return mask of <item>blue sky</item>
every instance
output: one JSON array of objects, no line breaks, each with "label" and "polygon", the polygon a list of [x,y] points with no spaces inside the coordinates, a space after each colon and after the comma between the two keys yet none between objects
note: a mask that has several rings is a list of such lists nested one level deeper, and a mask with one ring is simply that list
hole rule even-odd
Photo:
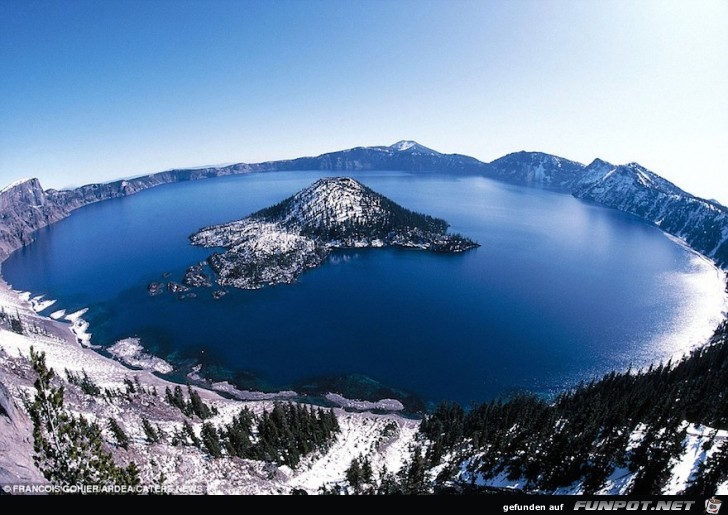
[{"label": "blue sky", "polygon": [[597,156],[615,163],[637,161],[697,194],[728,202],[728,181],[724,180],[728,155],[728,1],[569,1],[529,0],[499,1],[267,0],[263,1],[191,0],[66,0],[60,1],[0,0],[0,183],[37,175],[46,187],[63,187],[186,166],[297,157],[361,145],[389,144],[409,138],[441,151],[465,153],[487,161],[517,150],[540,150],[587,163]]}]

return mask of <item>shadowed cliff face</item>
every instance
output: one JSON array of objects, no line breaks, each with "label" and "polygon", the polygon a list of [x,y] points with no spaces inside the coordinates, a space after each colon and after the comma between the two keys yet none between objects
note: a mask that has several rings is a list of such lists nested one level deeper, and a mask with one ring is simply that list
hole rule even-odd
[{"label": "shadowed cliff face", "polygon": [[26,414],[18,408],[4,384],[0,381],[0,485],[24,483],[45,483],[44,479],[33,463],[33,424]]},{"label": "shadowed cliff face", "polygon": [[32,241],[32,233],[67,216],[69,211],[61,204],[49,199],[47,194],[42,188],[38,179],[29,179],[12,184],[0,192],[0,259],[4,259],[11,252]]},{"label": "shadowed cliff face", "polygon": [[414,172],[434,171],[442,173],[475,174],[524,186],[550,189],[633,214],[684,240],[697,251],[712,259],[724,268],[728,265],[728,208],[690,195],[658,176],[634,163],[617,166],[597,159],[587,166],[559,157],[537,152],[519,152],[507,155],[488,164],[471,157],[455,154],[442,154],[411,141],[402,141],[390,146],[361,147],[310,157],[253,164],[240,163],[228,166],[175,170],[103,184],[92,184],[69,190],[43,190],[37,179],[21,181],[0,191],[0,260],[4,259],[13,251],[32,241],[33,232],[66,217],[72,210],[95,202],[127,196],[159,185],[254,172],[299,170],[303,171],[392,170]]}]

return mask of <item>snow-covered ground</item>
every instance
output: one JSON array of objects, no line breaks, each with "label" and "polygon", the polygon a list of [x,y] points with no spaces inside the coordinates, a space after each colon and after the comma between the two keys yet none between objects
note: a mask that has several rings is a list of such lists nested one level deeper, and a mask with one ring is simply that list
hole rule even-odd
[{"label": "snow-covered ground", "polygon": [[[677,495],[683,492],[697,472],[700,465],[713,454],[728,437],[728,431],[716,429],[684,422],[682,428],[687,428],[686,436],[683,442],[684,453],[671,462],[670,476],[663,492],[666,495]],[[480,474],[473,475],[470,471],[472,462],[477,462],[482,455],[477,453],[468,460],[461,463],[459,476],[466,482],[473,482],[480,486],[512,490],[521,490],[528,487],[527,482],[524,478],[509,479],[506,472],[502,472],[495,477],[486,479]],[[618,467],[613,471],[597,494],[602,495],[627,495],[636,474],[625,468]],[[636,448],[644,438],[646,427],[640,423],[630,435],[627,444],[626,451]],[[553,494],[560,495],[576,495],[584,493],[580,481],[569,486],[557,489]],[[719,485],[716,495],[728,495],[728,481]],[[442,462],[447,462],[453,456],[446,456]],[[431,471],[433,478],[440,469]]]},{"label": "snow-covered ground", "polygon": [[56,303],[56,300],[44,299],[44,295],[33,297],[30,301],[32,308],[37,312],[43,311]]},{"label": "snow-covered ground", "polygon": [[[409,447],[413,440],[418,427],[418,422],[394,416],[386,416],[361,420],[357,414],[340,414],[338,418],[342,433],[329,451],[323,457],[307,460],[299,470],[291,473],[287,480],[289,485],[309,491],[315,490],[322,482],[328,484],[341,481],[352,459],[361,456],[370,456],[373,471],[378,474],[385,465],[388,472],[399,472],[409,454]],[[392,423],[396,425],[391,436],[386,436],[389,432],[387,426]]]},{"label": "snow-covered ground", "polygon": [[[687,428],[687,434],[683,443],[684,451],[681,457],[673,462],[670,480],[667,485],[664,494],[677,494],[684,490],[690,480],[696,474],[698,465],[708,459],[728,437],[728,430],[717,430],[703,426],[693,424],[689,424]],[[716,495],[728,495],[728,480],[720,485]]]}]

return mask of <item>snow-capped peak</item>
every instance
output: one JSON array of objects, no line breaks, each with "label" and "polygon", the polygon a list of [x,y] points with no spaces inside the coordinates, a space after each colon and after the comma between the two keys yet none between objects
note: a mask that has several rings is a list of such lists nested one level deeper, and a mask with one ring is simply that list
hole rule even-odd
[{"label": "snow-capped peak", "polygon": [[12,189],[22,185],[29,182],[33,180],[34,179],[28,178],[24,178],[13,182],[0,190],[0,193],[4,193]]},{"label": "snow-capped peak", "polygon": [[418,145],[415,141],[407,140],[402,140],[390,146],[393,150],[400,151],[404,151],[412,148],[413,147],[418,146]]},{"label": "snow-capped peak", "polygon": [[392,150],[396,152],[417,153],[422,154],[439,155],[439,153],[416,142],[411,140],[402,140],[388,147]]},{"label": "snow-capped peak", "polygon": [[283,224],[294,222],[299,225],[320,227],[338,224],[355,220],[362,223],[376,219],[384,215],[381,204],[381,197],[370,190],[356,180],[347,177],[321,178],[310,186],[302,190],[292,197],[290,204],[282,218]]}]

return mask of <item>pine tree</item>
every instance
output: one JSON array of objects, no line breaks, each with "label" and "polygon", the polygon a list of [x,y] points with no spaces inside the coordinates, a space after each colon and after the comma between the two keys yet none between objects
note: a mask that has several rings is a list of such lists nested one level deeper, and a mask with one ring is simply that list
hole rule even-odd
[{"label": "pine tree", "polygon": [[189,441],[193,446],[200,447],[200,440],[196,435],[193,428],[189,422],[189,421],[185,420],[183,424],[183,428],[182,433],[185,437],[189,439]]},{"label": "pine tree", "polygon": [[165,398],[168,403],[172,406],[176,407],[180,410],[187,415],[189,415],[188,411],[188,407],[186,402],[184,396],[181,386],[177,385],[174,388],[174,393],[166,386],[165,393]]},{"label": "pine tree", "polygon": [[214,458],[218,458],[222,457],[222,448],[218,431],[211,423],[205,422],[202,427],[201,432],[201,441],[206,451]]},{"label": "pine tree", "polygon": [[425,459],[422,453],[421,447],[417,446],[413,452],[411,460],[401,473],[402,478],[401,482],[404,493],[409,495],[426,493],[426,488],[425,481],[427,468]]},{"label": "pine tree", "polygon": [[125,385],[127,395],[131,395],[136,393],[136,386],[134,382],[127,377],[125,377],[123,381]]},{"label": "pine tree", "polygon": [[101,394],[101,389],[90,379],[85,370],[83,370],[81,375],[74,374],[71,370],[65,369],[66,376],[69,383],[74,385],[80,387],[84,394],[92,396],[97,396]]},{"label": "pine tree", "polygon": [[346,470],[345,475],[346,480],[357,494],[362,493],[364,486],[373,483],[373,472],[370,461],[368,457],[359,456],[359,457],[352,460],[348,469]]},{"label": "pine tree", "polygon": [[190,400],[187,406],[187,411],[189,415],[195,415],[204,420],[209,418],[213,415],[212,410],[201,400],[199,393],[188,385],[188,392]]},{"label": "pine tree", "polygon": [[19,314],[19,312],[15,318],[10,317],[10,323],[11,331],[17,334],[22,335],[24,334],[24,325]]},{"label": "pine tree", "polygon": [[233,418],[230,424],[222,431],[225,447],[229,455],[236,456],[242,458],[248,458],[252,457],[251,450],[252,444],[251,439],[252,429],[255,422],[255,418],[252,412],[247,407],[242,409],[238,416]]},{"label": "pine tree", "polygon": [[142,416],[142,427],[149,444],[159,443],[160,439],[160,436],[157,430],[152,425],[149,420]]},{"label": "pine tree", "polygon": [[118,446],[127,450],[130,442],[127,434],[114,418],[110,418],[108,421],[108,427],[112,434]]},{"label": "pine tree", "polygon": [[345,473],[345,477],[350,486],[352,487],[355,493],[361,493],[361,487],[363,482],[362,478],[362,474],[360,464],[358,458],[354,458],[351,462]]},{"label": "pine tree", "polygon": [[398,482],[396,477],[388,471],[386,465],[383,465],[379,475],[379,482],[374,493],[377,495],[390,495],[403,494],[402,489]]},{"label": "pine tree", "polygon": [[50,484],[61,486],[89,485],[110,486],[135,486],[139,484],[138,467],[133,463],[124,468],[116,465],[110,453],[103,448],[101,430],[98,425],[89,422],[81,416],[74,416],[64,408],[64,388],[54,385],[55,372],[47,367],[44,353],[38,353],[31,347],[30,356],[32,368],[38,377],[35,383],[35,397],[28,407],[34,426],[33,434],[36,464]]}]

